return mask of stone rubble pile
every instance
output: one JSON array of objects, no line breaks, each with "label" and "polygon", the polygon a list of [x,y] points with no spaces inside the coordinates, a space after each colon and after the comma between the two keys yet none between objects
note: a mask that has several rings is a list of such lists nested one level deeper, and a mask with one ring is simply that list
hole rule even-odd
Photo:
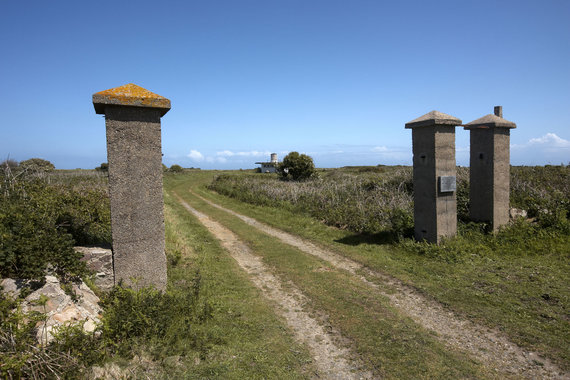
[{"label": "stone rubble pile", "polygon": [[[44,285],[27,296],[21,304],[21,311],[26,312],[37,311],[45,314],[46,320],[37,323],[36,338],[41,345],[49,344],[53,339],[54,330],[61,326],[78,323],[82,323],[85,332],[93,332],[100,321],[101,308],[98,304],[99,299],[85,283],[73,284],[72,289],[76,296],[75,303],[71,296],[65,293],[61,287],[58,279],[54,276],[48,275]],[[2,285],[4,294],[10,297],[17,297],[22,289],[23,282],[12,279],[3,279],[0,284]]]},{"label": "stone rubble pile", "polygon": [[[59,281],[55,276],[47,275],[43,286],[30,294],[21,302],[21,311],[26,312],[36,311],[45,314],[46,320],[37,324],[36,337],[38,342],[43,345],[48,344],[54,339],[53,335],[59,327],[72,324],[82,324],[84,331],[90,333],[95,331],[97,325],[100,321],[102,310],[98,303],[101,299],[83,282],[72,284],[72,291],[75,295],[73,298],[64,291]],[[96,286],[103,291],[111,290],[114,282],[111,250],[93,247],[76,247],[77,251],[82,253],[89,269],[95,273],[94,281]],[[26,280],[0,279],[0,285],[5,296],[15,299],[20,295],[22,289],[30,283]]]}]

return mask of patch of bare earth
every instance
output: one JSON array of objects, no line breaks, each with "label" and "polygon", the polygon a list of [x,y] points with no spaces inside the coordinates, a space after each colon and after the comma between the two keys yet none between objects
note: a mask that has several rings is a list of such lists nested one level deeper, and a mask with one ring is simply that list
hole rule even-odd
[{"label": "patch of bare earth", "polygon": [[276,310],[284,319],[293,332],[297,340],[307,345],[311,353],[319,373],[318,378],[335,379],[372,379],[371,373],[362,371],[350,358],[352,353],[346,348],[338,346],[335,342],[343,339],[338,333],[326,330],[318,321],[310,316],[304,309],[307,299],[300,291],[291,284],[287,284],[287,291],[282,285],[281,281],[264,265],[259,257],[253,254],[248,246],[243,242],[231,231],[202,213],[193,208],[175,194],[179,202],[190,212],[195,215],[204,226],[220,241],[222,245],[245,271],[258,289],[270,300],[280,306]]},{"label": "patch of bare earth", "polygon": [[[373,271],[356,262],[336,253],[318,246],[308,241],[278,229],[274,228],[212,202],[189,190],[192,194],[212,206],[238,217],[246,223],[271,236],[304,252],[317,257],[330,263],[336,268],[344,270],[356,276],[380,294],[388,298],[392,305],[420,325],[429,330],[436,332],[439,340],[451,348],[465,351],[477,360],[498,373],[532,379],[570,379],[570,374],[566,373],[548,359],[541,357],[518,346],[498,331],[476,324],[468,320],[463,319],[446,309],[439,303],[423,295],[415,289],[390,276]],[[367,279],[374,278],[381,281],[382,285],[391,288],[394,292],[383,291],[378,284]]]}]

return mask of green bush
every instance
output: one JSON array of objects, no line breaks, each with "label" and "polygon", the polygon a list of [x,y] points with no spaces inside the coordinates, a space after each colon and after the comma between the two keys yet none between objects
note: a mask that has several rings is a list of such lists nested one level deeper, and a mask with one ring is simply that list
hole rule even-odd
[{"label": "green bush", "polygon": [[277,169],[283,178],[291,178],[294,180],[305,180],[313,176],[315,172],[315,168],[313,160],[310,156],[296,152],[292,152],[285,156],[282,162],[278,165]]},{"label": "green bush", "polygon": [[[396,237],[411,236],[413,225],[413,189],[412,170],[408,167],[382,167],[380,172],[375,166],[369,170],[365,167],[349,167],[324,171],[320,178],[301,182],[281,181],[268,176],[224,175],[216,177],[210,186],[212,190],[248,203],[281,207],[309,214],[327,224],[348,229],[355,232],[373,234],[381,232],[389,232]],[[553,228],[565,233],[570,230],[570,176],[570,167],[560,166],[549,166],[545,167],[511,167],[511,206],[527,210],[530,216],[543,228]],[[457,174],[457,208],[460,227],[470,223],[469,212],[469,168],[459,167]],[[488,231],[489,226],[480,224],[481,231]]]},{"label": "green bush", "polygon": [[7,168],[12,171],[16,170],[19,164],[17,161],[11,159],[7,159],[1,163],[0,164],[0,171],[2,171],[6,169]]},{"label": "green bush", "polygon": [[[105,344],[124,356],[128,356],[133,350],[133,342],[147,342],[150,350],[159,356],[162,351],[167,350],[170,355],[183,353],[189,350],[197,350],[203,353],[212,345],[211,337],[206,336],[199,326],[204,323],[212,317],[213,310],[208,301],[201,297],[201,277],[197,271],[189,289],[173,289],[163,293],[151,287],[141,289],[137,291],[119,286],[114,288],[103,300],[104,311],[101,329]],[[177,342],[186,341],[195,342],[192,346],[180,347]]]},{"label": "green bush", "polygon": [[81,254],[76,253],[73,249],[74,242],[72,236],[58,226],[57,221],[62,204],[55,190],[38,182],[21,182],[16,184],[8,191],[4,188],[0,198],[0,234],[3,238],[0,242],[0,276],[5,277],[35,279],[43,279],[46,269],[50,267],[63,278],[80,276],[85,273],[85,264],[79,261]]},{"label": "green bush", "polygon": [[84,332],[81,324],[63,326],[54,331],[54,341],[47,346],[38,347],[35,341],[35,327],[37,322],[43,320],[44,315],[38,312],[22,313],[18,307],[18,302],[5,298],[0,291],[0,378],[14,379],[25,378],[64,378],[69,379],[84,378],[87,370],[90,366],[103,363],[110,358],[119,356],[128,359],[144,351],[158,361],[167,356],[186,355],[194,351],[204,360],[213,345],[223,343],[223,338],[208,330],[206,324],[212,317],[213,308],[201,295],[201,279],[197,271],[191,285],[185,289],[172,290],[165,293],[149,288],[134,290],[118,286],[103,297],[102,304],[104,309],[101,324],[93,334]]},{"label": "green bush", "polygon": [[276,206],[309,214],[326,224],[360,233],[374,234],[387,231],[397,238],[411,235],[413,224],[412,193],[413,189],[411,171],[407,168],[397,168],[388,173],[369,172],[353,174],[344,170],[330,170],[320,178],[300,182],[292,181],[280,181],[276,178],[268,176],[222,175],[215,178],[209,188],[220,193],[252,204]]},{"label": "green bush", "polygon": [[96,189],[74,189],[64,185],[50,185],[38,179],[16,181],[12,178],[2,177],[0,184],[0,260],[0,276],[5,277],[35,279],[42,279],[49,267],[65,281],[86,274],[85,264],[80,261],[81,255],[73,250],[75,244],[90,244],[107,243],[111,242],[109,204],[106,192]]},{"label": "green bush", "polygon": [[19,163],[19,169],[31,173],[43,173],[52,172],[55,170],[55,166],[50,162],[46,160],[39,158],[33,158],[26,160]]},{"label": "green bush", "polygon": [[58,188],[58,195],[62,205],[55,224],[72,235],[76,245],[111,244],[110,216],[110,210],[109,199],[106,191],[101,189],[93,189],[71,190],[65,187]]},{"label": "green bush", "polygon": [[174,164],[170,167],[169,171],[173,173],[182,173],[184,170],[180,165]]},{"label": "green bush", "polygon": [[570,196],[570,167],[562,165],[558,166],[548,165],[543,167],[527,167],[523,166],[515,167],[511,167],[511,206],[528,211],[529,216],[535,218],[543,227],[554,227],[567,233],[570,229]]}]

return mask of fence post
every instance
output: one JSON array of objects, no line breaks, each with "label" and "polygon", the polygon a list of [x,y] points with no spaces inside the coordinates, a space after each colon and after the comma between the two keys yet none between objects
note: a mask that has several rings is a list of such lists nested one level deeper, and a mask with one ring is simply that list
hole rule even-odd
[{"label": "fence post", "polygon": [[133,84],[121,86],[93,94],[93,103],[96,113],[105,115],[106,128],[112,237],[115,284],[122,280],[126,285],[136,288],[152,285],[159,290],[165,290],[167,281],[163,204],[161,135],[160,119],[170,108],[170,100]]}]

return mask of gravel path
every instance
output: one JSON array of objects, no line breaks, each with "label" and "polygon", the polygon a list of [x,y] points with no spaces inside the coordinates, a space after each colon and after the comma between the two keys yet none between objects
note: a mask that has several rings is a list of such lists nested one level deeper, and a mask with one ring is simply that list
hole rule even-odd
[{"label": "gravel path", "polygon": [[348,349],[339,346],[334,342],[342,340],[341,336],[337,333],[326,330],[317,320],[311,317],[304,307],[308,299],[295,287],[291,284],[287,283],[287,290],[283,287],[281,281],[264,265],[259,257],[253,254],[248,246],[244,243],[231,231],[209,217],[193,208],[175,193],[175,195],[179,202],[190,212],[195,215],[204,226],[220,241],[222,245],[238,263],[240,267],[246,271],[257,288],[269,299],[279,306],[276,310],[285,320],[293,332],[297,340],[308,346],[319,372],[317,378],[334,379],[373,379],[371,373],[362,371],[349,359],[351,355]]},{"label": "gravel path", "polygon": [[[548,359],[543,358],[516,345],[499,332],[464,319],[447,310],[439,303],[426,297],[413,288],[390,276],[370,270],[363,265],[331,251],[318,246],[306,240],[270,226],[209,201],[190,190],[193,196],[197,197],[210,205],[237,217],[249,225],[300,250],[330,263],[336,268],[344,270],[356,276],[380,294],[390,299],[392,305],[426,329],[436,332],[439,340],[451,348],[465,351],[489,368],[498,373],[532,379],[570,379],[570,374],[564,372]],[[382,285],[391,288],[395,292],[386,292],[378,285],[368,279],[375,279],[380,281]]]}]

